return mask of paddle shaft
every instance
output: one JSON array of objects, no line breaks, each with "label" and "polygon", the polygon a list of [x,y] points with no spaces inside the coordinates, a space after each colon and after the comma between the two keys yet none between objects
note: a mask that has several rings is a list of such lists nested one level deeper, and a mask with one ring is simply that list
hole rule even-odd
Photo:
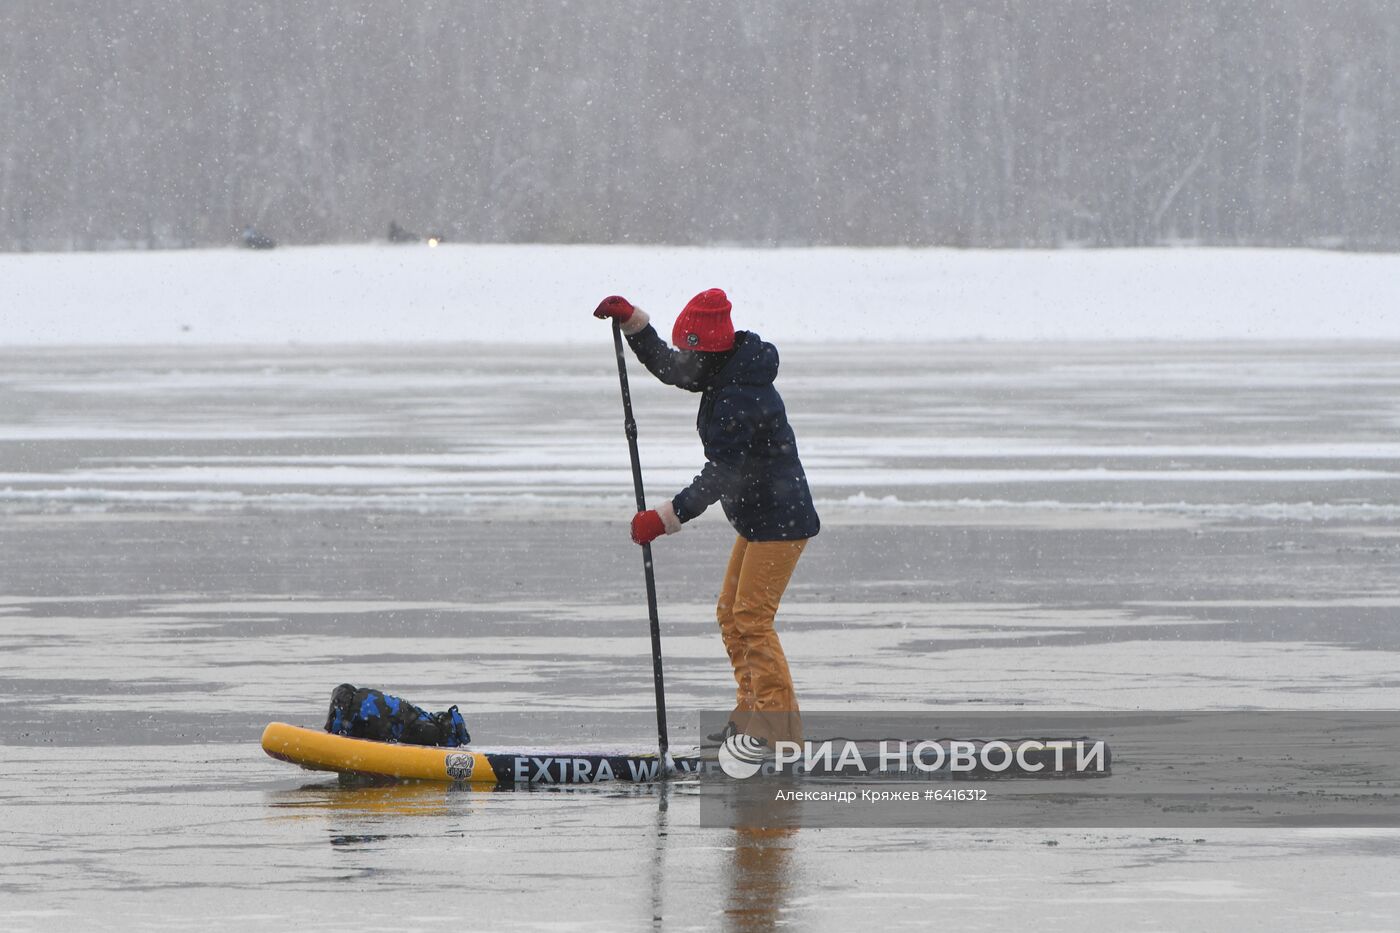
[{"label": "paddle shaft", "polygon": [[[658,736],[661,764],[661,770],[665,771],[669,747],[665,703],[663,669],[658,611],[651,544],[643,544],[642,550],[650,626]],[[645,511],[646,507],[637,438],[637,428],[632,409],[620,323],[614,318],[612,327],[624,412],[624,427],[629,447],[637,511]]]}]

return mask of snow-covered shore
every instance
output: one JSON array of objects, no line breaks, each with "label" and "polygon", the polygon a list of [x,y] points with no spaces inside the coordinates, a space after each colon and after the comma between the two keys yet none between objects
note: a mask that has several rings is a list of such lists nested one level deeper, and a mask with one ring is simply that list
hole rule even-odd
[{"label": "snow-covered shore", "polygon": [[688,297],[707,286],[725,287],[736,304],[736,323],[788,343],[802,341],[1041,340],[1400,339],[1400,255],[1360,255],[1301,250],[1179,249],[1072,251],[963,251],[943,249],[781,249],[449,244],[438,247],[371,245],[286,248],[268,252],[221,250],[109,253],[0,254],[0,340],[9,345],[414,342],[427,341],[596,343],[599,325],[587,313],[601,296],[621,291],[667,323]]}]

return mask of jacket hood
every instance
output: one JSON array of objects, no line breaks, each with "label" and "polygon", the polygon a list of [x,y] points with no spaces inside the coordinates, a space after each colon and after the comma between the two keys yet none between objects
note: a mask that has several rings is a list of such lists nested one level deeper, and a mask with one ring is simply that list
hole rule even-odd
[{"label": "jacket hood", "polygon": [[732,356],[711,382],[711,388],[718,388],[733,385],[766,386],[775,382],[779,367],[779,355],[775,346],[762,340],[756,333],[740,330],[735,336],[735,344]]}]

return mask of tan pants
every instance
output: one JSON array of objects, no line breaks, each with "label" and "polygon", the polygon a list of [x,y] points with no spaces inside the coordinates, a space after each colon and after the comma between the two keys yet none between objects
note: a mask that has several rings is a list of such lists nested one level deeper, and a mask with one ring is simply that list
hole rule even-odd
[{"label": "tan pants", "polygon": [[788,664],[774,628],[774,620],[781,598],[808,540],[751,542],[741,536],[735,540],[716,611],[725,646],[733,668],[737,686],[735,706],[730,718],[741,732],[767,739],[771,743],[778,740],[802,741],[802,724]]}]

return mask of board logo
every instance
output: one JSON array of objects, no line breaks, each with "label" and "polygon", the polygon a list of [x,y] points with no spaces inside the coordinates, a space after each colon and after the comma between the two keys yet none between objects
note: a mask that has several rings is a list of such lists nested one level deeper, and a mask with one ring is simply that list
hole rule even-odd
[{"label": "board logo", "polygon": [[475,759],[471,754],[457,754],[450,754],[446,757],[445,766],[448,776],[459,781],[469,780],[473,772]]},{"label": "board logo", "polygon": [[737,733],[727,737],[717,751],[717,758],[722,769],[728,776],[737,779],[745,779],[751,777],[760,770],[764,757],[762,740],[743,733]]}]

